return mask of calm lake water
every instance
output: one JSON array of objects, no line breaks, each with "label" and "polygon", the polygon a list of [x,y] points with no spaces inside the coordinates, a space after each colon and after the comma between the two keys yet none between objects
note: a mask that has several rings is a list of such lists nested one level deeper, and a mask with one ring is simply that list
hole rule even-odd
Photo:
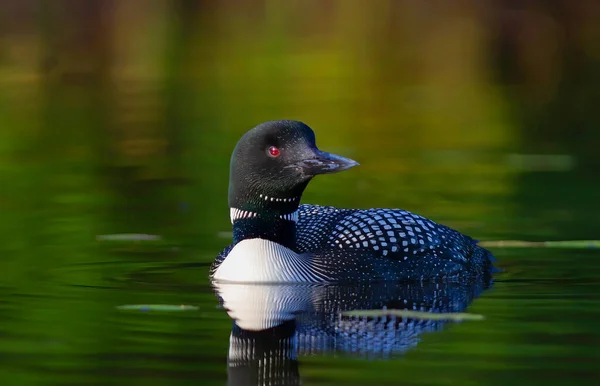
[{"label": "calm lake water", "polygon": [[[600,332],[597,321],[600,304],[600,251],[592,248],[492,248],[504,273],[498,274],[490,288],[484,291],[485,283],[464,283],[460,285],[340,287],[218,288],[232,316],[240,319],[235,327],[207,280],[208,263],[229,240],[226,209],[215,226],[204,225],[211,233],[206,242],[157,240],[111,240],[106,237],[77,237],[79,230],[59,230],[65,220],[51,213],[34,223],[55,224],[45,229],[22,217],[36,234],[26,236],[32,245],[10,250],[2,258],[0,374],[10,385],[143,384],[158,385],[227,384],[256,384],[256,379],[280,379],[267,384],[293,384],[299,379],[305,385],[424,384],[480,385],[597,383],[600,379]],[[597,220],[589,221],[592,179],[572,173],[529,173],[520,174],[521,189],[509,194],[473,193],[452,201],[455,218],[465,217],[460,206],[468,210],[487,199],[487,217],[468,216],[473,222],[453,222],[448,201],[419,202],[423,209],[483,240],[542,240],[558,228],[565,236],[552,239],[590,239],[599,229]],[[380,308],[384,306],[439,311],[462,311],[484,316],[484,320],[468,320],[460,322],[340,317],[340,311],[356,308]],[[348,198],[330,187],[346,184],[359,185],[363,174],[348,174],[332,183],[316,179],[306,195],[318,200],[317,189],[325,189],[319,200],[334,203],[337,197],[353,206],[368,206],[369,202],[386,202],[375,188],[366,192],[367,199]],[[124,309],[122,305],[177,305],[174,309]],[[399,189],[412,191],[411,196],[428,196],[429,190],[416,185]],[[263,334],[243,330],[269,327]],[[187,207],[179,215],[186,216],[195,209]],[[572,195],[563,197],[566,182]],[[26,239],[13,233],[15,243]],[[481,177],[491,182],[498,176]]]}]

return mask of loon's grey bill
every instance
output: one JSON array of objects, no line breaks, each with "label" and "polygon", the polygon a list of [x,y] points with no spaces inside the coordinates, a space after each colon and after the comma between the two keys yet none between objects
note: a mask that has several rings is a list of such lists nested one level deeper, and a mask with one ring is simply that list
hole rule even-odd
[{"label": "loon's grey bill", "polygon": [[327,174],[340,172],[359,165],[359,163],[349,158],[348,158],[334,154],[321,151],[316,151],[314,157],[298,162],[291,166],[301,168],[306,174],[310,175]]}]

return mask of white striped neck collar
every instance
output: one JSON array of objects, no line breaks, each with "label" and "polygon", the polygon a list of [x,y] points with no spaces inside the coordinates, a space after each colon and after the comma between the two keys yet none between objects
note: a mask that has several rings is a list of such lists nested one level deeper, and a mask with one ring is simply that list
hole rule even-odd
[{"label": "white striped neck collar", "polygon": [[[232,225],[236,220],[243,219],[254,218],[259,217],[259,214],[254,212],[249,211],[236,208],[230,208],[230,218]],[[294,211],[294,212],[286,214],[279,214],[278,218],[290,221],[297,222],[298,220],[298,210]]]},{"label": "white striped neck collar", "polygon": [[290,203],[299,201],[300,197],[282,198],[275,197],[262,194],[260,194],[259,197],[264,200],[266,201],[273,202],[277,202]]}]

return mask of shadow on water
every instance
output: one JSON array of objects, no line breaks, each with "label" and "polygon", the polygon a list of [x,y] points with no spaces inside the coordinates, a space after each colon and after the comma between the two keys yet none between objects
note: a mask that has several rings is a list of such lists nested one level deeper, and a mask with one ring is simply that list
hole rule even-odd
[{"label": "shadow on water", "polygon": [[229,385],[277,384],[290,385],[301,383],[298,356],[319,354],[326,355],[343,355],[372,360],[398,358],[418,345],[421,334],[441,330],[451,321],[393,315],[372,317],[368,316],[348,315],[347,311],[388,309],[418,311],[430,313],[456,313],[465,310],[471,302],[492,285],[491,280],[481,278],[468,281],[411,283],[405,284],[386,282],[370,284],[336,285],[251,285],[228,283],[214,284],[215,291],[223,307],[233,320],[227,361]]}]

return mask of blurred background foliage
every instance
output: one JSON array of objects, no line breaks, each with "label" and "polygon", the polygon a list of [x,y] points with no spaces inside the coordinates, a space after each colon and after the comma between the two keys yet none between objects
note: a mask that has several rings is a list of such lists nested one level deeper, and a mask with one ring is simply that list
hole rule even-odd
[{"label": "blurred background foliage", "polygon": [[[1,246],[16,252],[30,247],[79,248],[99,234],[132,232],[157,234],[180,241],[203,242],[214,253],[225,241],[215,235],[229,229],[226,197],[229,154],[241,134],[261,121],[285,118],[302,120],[316,129],[319,146],[360,160],[360,169],[315,181],[307,191],[305,201],[344,206],[387,206],[407,208],[469,230],[483,220],[489,229],[476,236],[506,237],[519,221],[524,237],[563,238],[570,228],[571,177],[595,187],[599,158],[596,153],[600,140],[600,3],[593,0],[515,1],[319,0],[262,1],[126,0],[3,0],[0,11],[0,205],[4,219],[0,224]],[[581,214],[598,223],[587,208],[596,195],[579,188],[578,199]],[[546,182],[564,179],[564,190],[543,188]],[[532,208],[531,202],[549,204],[539,211]],[[527,219],[535,219],[536,227],[528,227]]]}]

